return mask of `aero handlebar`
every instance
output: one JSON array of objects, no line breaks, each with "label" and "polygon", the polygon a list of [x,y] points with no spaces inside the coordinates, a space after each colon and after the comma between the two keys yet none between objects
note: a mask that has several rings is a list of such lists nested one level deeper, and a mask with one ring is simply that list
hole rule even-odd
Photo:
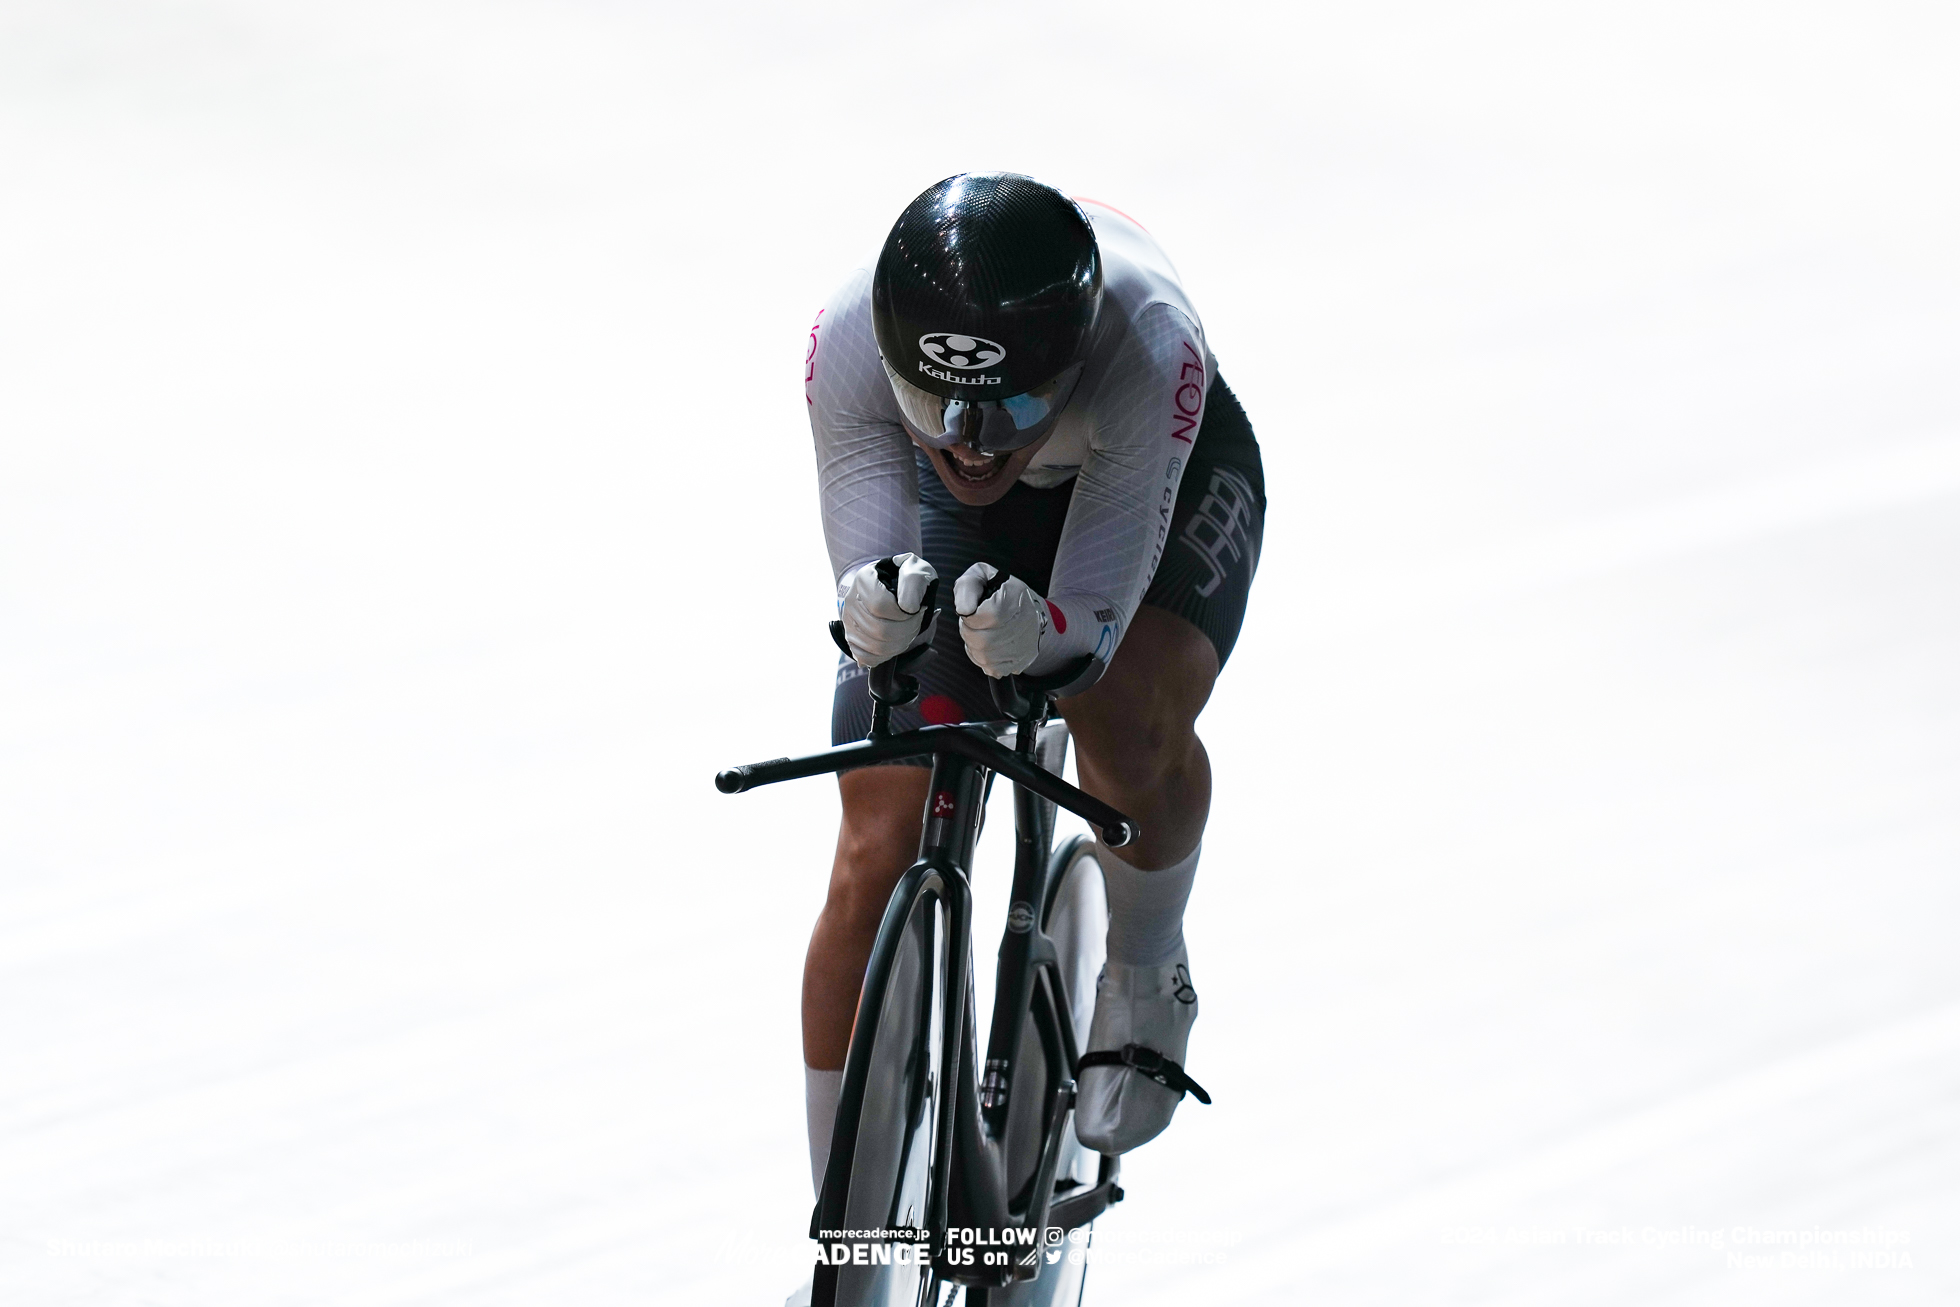
[{"label": "aero handlebar", "polygon": [[[931,601],[938,583],[929,586],[924,607],[928,614],[915,647],[868,670],[866,687],[873,704],[872,730],[868,739],[799,758],[783,758],[726,769],[716,775],[716,787],[729,795],[764,785],[879,763],[954,754],[1006,776],[1025,789],[1083,818],[1099,831],[1106,845],[1117,848],[1134,842],[1142,832],[1135,822],[1038,765],[1033,758],[1034,737],[1057,693],[1077,693],[1095,680],[1101,668],[1092,657],[1084,656],[1048,677],[1013,676],[990,680],[990,689],[1000,712],[1017,724],[1017,749],[1003,747],[990,727],[976,723],[930,726],[895,734],[889,730],[890,711],[917,698],[919,684],[909,672],[932,653],[932,636],[938,613]],[[831,637],[846,657],[854,657],[841,622],[830,623]]]},{"label": "aero handlebar", "polygon": [[1028,790],[1083,818],[1098,830],[1108,847],[1120,847],[1135,841],[1141,829],[1127,817],[998,742],[985,727],[961,724],[924,727],[918,730],[838,746],[824,752],[797,758],[784,758],[730,768],[716,775],[716,786],[722,793],[735,794],[763,785],[824,774],[876,763],[953,753],[996,771]]}]

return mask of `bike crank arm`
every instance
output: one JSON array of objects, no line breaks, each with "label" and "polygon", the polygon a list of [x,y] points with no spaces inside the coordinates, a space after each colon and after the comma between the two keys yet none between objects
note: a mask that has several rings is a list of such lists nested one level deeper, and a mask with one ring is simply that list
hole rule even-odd
[{"label": "bike crank arm", "polygon": [[[1069,1114],[1076,1096],[1076,1086],[1072,1080],[1064,1080],[1056,1089],[1049,1109],[1044,1148],[1034,1178],[1034,1203],[1022,1222],[1024,1226],[1038,1230],[1047,1227],[1054,1194],[1054,1180],[1065,1135],[1071,1132]],[[1030,1266],[1016,1265],[1015,1280],[1032,1280],[1040,1274],[1039,1262]]]}]

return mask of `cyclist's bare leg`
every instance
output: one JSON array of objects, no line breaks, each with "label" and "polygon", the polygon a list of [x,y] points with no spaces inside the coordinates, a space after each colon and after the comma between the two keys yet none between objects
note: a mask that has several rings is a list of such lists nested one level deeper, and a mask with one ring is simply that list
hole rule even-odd
[{"label": "cyclist's bare leg", "polygon": [[827,898],[816,924],[806,957],[802,995],[803,1050],[806,1066],[834,1071],[844,1066],[862,982],[875,936],[895,883],[917,856],[930,770],[911,766],[874,766],[839,775],[843,813]]},{"label": "cyclist's bare leg", "polygon": [[[1143,838],[1102,862],[1111,913],[1107,965],[1099,979],[1085,1062],[1138,1044],[1182,1069],[1198,1007],[1182,933],[1182,916],[1194,882],[1210,799],[1211,777],[1209,759],[1194,729],[1220,668],[1211,642],[1195,625],[1165,610],[1143,605],[1104,677],[1086,693],[1058,704],[1077,743],[1081,787],[1138,820]],[[1084,1144],[1106,1154],[1122,1154],[1156,1137],[1169,1125],[1183,1095],[1113,1062],[1080,1068],[1075,1131]]]},{"label": "cyclist's bare leg", "polygon": [[1141,605],[1108,671],[1088,692],[1057,702],[1077,747],[1077,766],[1083,789],[1137,820],[1144,832],[1137,843],[1114,851],[1129,865],[1145,871],[1169,868],[1187,857],[1198,844],[1210,809],[1211,771],[1208,756],[1195,731],[1195,721],[1208,700],[1220,668],[1216,650],[1195,625],[1163,609]]}]

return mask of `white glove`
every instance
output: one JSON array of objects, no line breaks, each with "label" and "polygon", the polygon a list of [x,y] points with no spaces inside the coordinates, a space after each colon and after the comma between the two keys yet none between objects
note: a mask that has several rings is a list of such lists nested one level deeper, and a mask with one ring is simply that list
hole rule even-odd
[{"label": "white glove", "polygon": [[[909,552],[893,558],[866,564],[846,575],[839,586],[839,613],[853,657],[861,667],[871,668],[907,651],[917,640],[926,616],[924,605],[927,588],[937,578],[934,568],[925,560]],[[895,575],[890,583],[878,576],[881,566]]]},{"label": "white glove", "polygon": [[961,636],[970,660],[990,677],[999,678],[1023,672],[1035,662],[1041,641],[1050,626],[1046,601],[1018,578],[1008,576],[988,595],[986,589],[1000,574],[989,564],[976,562],[956,581],[955,598]]}]

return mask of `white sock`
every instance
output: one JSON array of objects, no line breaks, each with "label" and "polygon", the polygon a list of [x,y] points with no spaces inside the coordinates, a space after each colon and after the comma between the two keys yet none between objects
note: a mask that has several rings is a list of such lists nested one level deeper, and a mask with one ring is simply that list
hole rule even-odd
[{"label": "white sock", "polygon": [[1151,871],[1136,870],[1098,841],[1098,859],[1103,869],[1111,918],[1106,939],[1109,960],[1135,966],[1155,966],[1167,962],[1183,944],[1182,917],[1190,895],[1203,843],[1172,867]]},{"label": "white sock", "polygon": [[806,1119],[813,1186],[816,1196],[820,1197],[829,1154],[837,1106],[844,1074],[842,1070],[819,1070],[805,1065]]}]

